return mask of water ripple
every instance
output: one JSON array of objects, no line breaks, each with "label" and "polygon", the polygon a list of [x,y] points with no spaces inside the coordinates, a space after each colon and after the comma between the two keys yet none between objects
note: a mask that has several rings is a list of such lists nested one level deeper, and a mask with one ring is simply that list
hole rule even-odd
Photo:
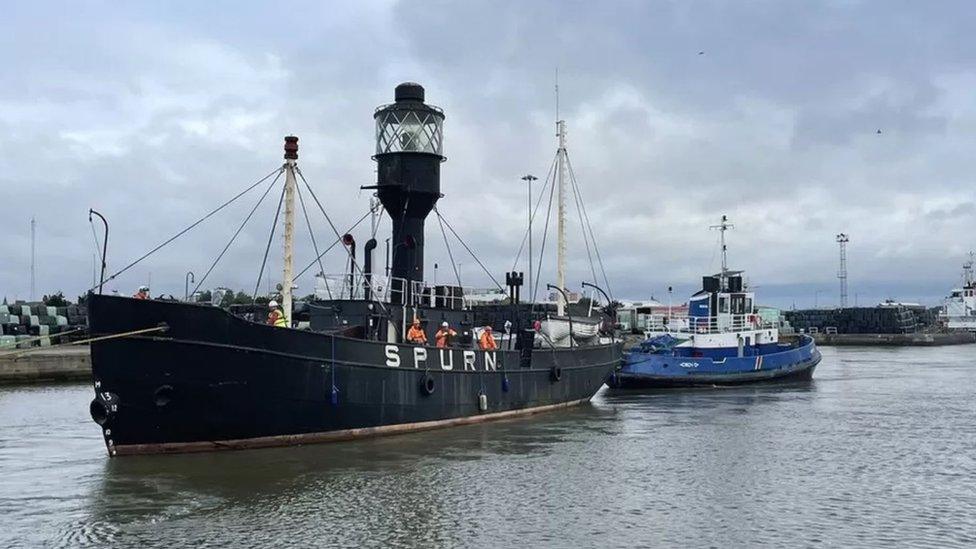
[{"label": "water ripple", "polygon": [[107,459],[96,427],[84,416],[91,389],[80,385],[0,389],[0,512],[0,547],[172,546],[447,547],[810,547],[897,546],[950,548],[976,546],[976,375],[969,346],[939,349],[827,350],[814,382],[794,385],[637,393],[600,393],[590,405],[527,419],[351,443],[230,453]]}]

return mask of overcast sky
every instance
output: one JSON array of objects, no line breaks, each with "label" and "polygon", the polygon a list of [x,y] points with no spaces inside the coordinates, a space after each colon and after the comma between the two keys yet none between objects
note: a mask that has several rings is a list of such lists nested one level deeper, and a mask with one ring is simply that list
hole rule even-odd
[{"label": "overcast sky", "polygon": [[[783,306],[837,303],[838,231],[849,233],[850,288],[862,305],[886,297],[934,303],[956,283],[976,231],[976,40],[973,2],[504,2],[287,2],[274,7],[237,0],[225,2],[8,3],[0,24],[0,199],[0,295],[23,298],[29,293],[29,218],[37,218],[37,294],[60,289],[73,298],[91,285],[94,246],[87,208],[99,209],[110,220],[109,269],[112,273],[280,165],[283,135],[300,136],[300,166],[341,231],[365,214],[374,173],[372,109],[392,99],[393,86],[408,79],[425,85],[428,100],[446,111],[441,211],[498,277],[511,267],[525,226],[526,172],[544,178],[555,152],[554,72],[559,68],[560,116],[567,121],[569,152],[616,297],[664,297],[670,284],[681,299],[720,265],[713,225],[725,213],[736,225],[729,235],[730,265],[746,270],[762,301]],[[260,195],[253,193],[108,285],[128,294],[151,277],[154,291],[183,295],[184,272],[204,273]],[[273,192],[203,286],[254,287],[277,201]],[[570,285],[591,278],[575,210],[569,209]],[[440,262],[439,279],[447,277],[445,248],[436,221],[428,221],[428,264]],[[487,279],[455,243],[465,284],[486,285]],[[301,222],[297,263],[302,267],[314,257]],[[331,242],[331,229],[311,211],[319,242]],[[340,272],[345,257],[330,252],[325,269]],[[280,276],[280,241],[272,249],[273,276]],[[310,292],[311,281],[304,277],[299,293]],[[362,243],[370,236],[365,227],[355,233]],[[551,259],[542,278],[554,279]]]}]

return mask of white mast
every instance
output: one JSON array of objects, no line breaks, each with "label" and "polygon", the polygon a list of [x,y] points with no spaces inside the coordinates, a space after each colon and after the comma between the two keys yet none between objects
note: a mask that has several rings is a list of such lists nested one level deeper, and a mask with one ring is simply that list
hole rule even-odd
[{"label": "white mast", "polygon": [[[565,290],[565,256],[566,252],[565,229],[565,181],[566,159],[566,138],[565,123],[562,119],[557,124],[557,133],[559,146],[557,154],[558,200],[557,229],[557,285],[560,289]],[[566,304],[563,292],[557,292],[557,315],[564,316]]]},{"label": "white mast", "polygon": [[285,178],[284,204],[285,208],[284,217],[284,252],[283,257],[284,263],[281,295],[282,299],[281,307],[288,326],[291,326],[293,273],[294,205],[294,194],[296,185],[295,170],[298,147],[298,137],[288,136],[285,140]]}]

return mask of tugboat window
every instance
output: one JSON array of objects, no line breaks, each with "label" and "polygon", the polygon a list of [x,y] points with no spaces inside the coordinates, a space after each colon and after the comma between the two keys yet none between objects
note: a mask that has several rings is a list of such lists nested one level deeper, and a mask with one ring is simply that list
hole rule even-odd
[{"label": "tugboat window", "polygon": [[729,298],[726,294],[719,297],[719,313],[729,313]]}]

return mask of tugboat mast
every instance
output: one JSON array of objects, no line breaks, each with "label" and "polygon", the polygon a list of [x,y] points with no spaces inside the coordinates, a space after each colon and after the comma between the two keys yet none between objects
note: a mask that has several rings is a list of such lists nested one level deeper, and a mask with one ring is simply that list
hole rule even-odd
[{"label": "tugboat mast", "polygon": [[294,195],[296,184],[295,167],[298,156],[298,137],[288,135],[285,139],[284,151],[285,164],[284,217],[284,230],[283,277],[281,293],[281,306],[289,327],[292,321],[293,253],[294,239]]},{"label": "tugboat mast", "polygon": [[973,273],[974,259],[976,259],[976,252],[970,251],[968,255],[969,255],[969,260],[963,265],[964,277],[964,287],[970,287],[973,282]]},{"label": "tugboat mast", "polygon": [[[565,230],[565,182],[566,160],[566,140],[565,121],[558,119],[557,124],[558,147],[557,158],[558,210],[557,215],[557,284],[560,289],[565,290],[565,255],[566,251]],[[557,292],[557,315],[561,316],[565,314],[566,301],[562,292]]]},{"label": "tugboat mast", "polygon": [[721,273],[723,279],[725,278],[728,270],[727,263],[727,249],[725,237],[725,232],[735,226],[728,222],[727,215],[722,215],[720,224],[711,226],[710,229],[716,230],[720,230],[720,236],[722,259]]}]

